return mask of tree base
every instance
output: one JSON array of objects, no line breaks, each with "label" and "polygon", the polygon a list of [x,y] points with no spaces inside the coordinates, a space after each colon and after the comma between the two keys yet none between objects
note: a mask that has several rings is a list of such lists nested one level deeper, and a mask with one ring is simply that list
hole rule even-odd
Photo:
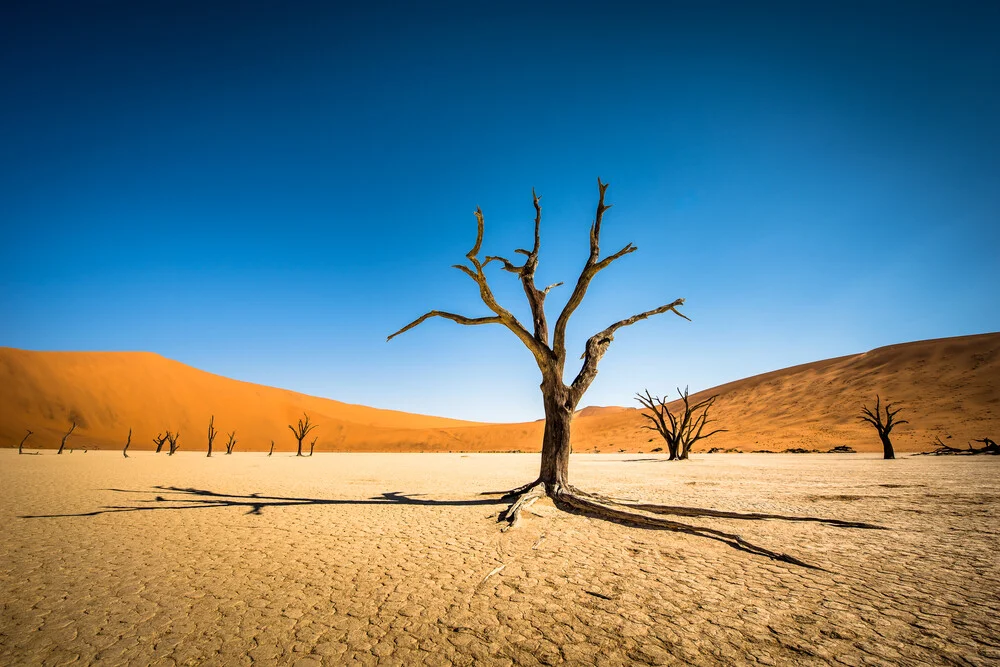
[{"label": "tree base", "polygon": [[739,513],[651,504],[621,500],[584,492],[570,485],[548,483],[537,480],[506,492],[489,493],[483,495],[502,495],[502,500],[510,500],[511,504],[498,515],[498,522],[507,524],[500,529],[505,532],[516,527],[520,523],[521,513],[542,497],[549,497],[557,508],[572,513],[640,528],[666,530],[688,534],[719,541],[741,551],[810,569],[823,569],[786,554],[773,551],[752,543],[735,534],[711,528],[687,524],[664,518],[661,515],[698,516],[751,520],[780,520],[817,522],[841,528],[884,529],[878,525],[824,518],[753,513]]}]

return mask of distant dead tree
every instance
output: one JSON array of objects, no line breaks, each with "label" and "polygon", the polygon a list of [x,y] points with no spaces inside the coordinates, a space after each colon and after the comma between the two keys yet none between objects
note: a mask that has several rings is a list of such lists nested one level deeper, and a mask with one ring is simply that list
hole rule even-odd
[{"label": "distant dead tree", "polygon": [[[888,403],[882,409],[879,395],[877,395],[874,412],[865,405],[862,406],[862,413],[859,419],[872,425],[877,431],[884,449],[884,459],[895,459],[894,452],[890,438],[890,434],[894,427],[900,424],[908,423],[908,420],[895,420],[896,415],[904,408],[892,409],[893,403]],[[885,417],[881,416],[884,411]]]},{"label": "distant dead tree", "polygon": [[1000,455],[1000,448],[995,441],[987,437],[982,439],[972,440],[975,442],[983,443],[984,447],[974,448],[971,441],[966,449],[945,445],[938,436],[935,440],[936,449],[931,452],[925,452],[925,454],[942,455],[976,455],[981,454],[996,455]]},{"label": "distant dead tree", "polygon": [[166,434],[166,439],[169,444],[169,448],[168,455],[172,456],[180,446],[176,443],[179,437],[179,432],[175,433],[171,432],[168,430]]},{"label": "distant dead tree", "polygon": [[275,443],[272,439],[270,442],[270,447],[268,455],[269,457],[272,456]]},{"label": "distant dead tree", "polygon": [[67,432],[63,437],[59,448],[56,454],[62,454],[67,440],[75,429],[77,425],[76,421],[73,421],[71,426]]},{"label": "distant dead tree", "polygon": [[682,407],[676,415],[670,410],[665,399],[650,394],[647,389],[644,394],[637,394],[636,398],[649,412],[642,412],[642,416],[651,421],[653,425],[647,425],[642,428],[657,431],[666,442],[669,454],[668,460],[686,460],[692,448],[697,441],[727,430],[716,429],[704,434],[705,426],[712,421],[708,419],[708,413],[718,396],[712,396],[692,406],[689,401],[689,392],[687,386],[683,392],[677,387],[678,394],[682,402]]},{"label": "distant dead tree", "polygon": [[130,427],[126,443],[125,443],[123,450],[123,457],[128,458],[127,452],[130,446],[132,433],[132,429]]},{"label": "distant dead tree", "polygon": [[31,430],[27,430],[26,434],[22,440],[19,445],[18,450],[19,455],[23,453],[23,446],[25,442],[33,433]]},{"label": "distant dead tree", "polygon": [[[565,384],[564,375],[567,356],[566,339],[569,320],[581,303],[594,277],[617,260],[635,251],[636,247],[631,243],[601,259],[600,242],[603,218],[610,205],[604,204],[607,186],[598,179],[599,197],[595,217],[589,232],[589,254],[564,307],[556,320],[551,339],[544,304],[549,291],[563,283],[556,283],[542,289],[535,287],[535,275],[539,260],[541,215],[540,198],[533,192],[534,218],[534,240],[531,249],[516,249],[516,253],[525,256],[523,264],[517,265],[502,256],[479,257],[484,235],[484,218],[480,208],[476,208],[477,232],[475,243],[466,256],[471,265],[461,264],[453,266],[475,282],[481,299],[491,314],[480,317],[471,317],[438,310],[427,312],[388,337],[388,341],[436,316],[464,325],[499,324],[513,333],[530,352],[540,371],[545,420],[539,476],[529,483],[509,491],[503,496],[512,503],[499,517],[510,526],[515,525],[522,509],[544,495],[548,495],[562,508],[611,519],[643,524],[664,523],[614,505],[610,500],[579,491],[568,483],[568,467],[571,450],[571,424],[576,407],[596,377],[599,363],[619,330],[656,315],[671,312],[687,320],[677,309],[685,302],[680,299],[618,321],[591,336],[585,343],[582,367],[570,384]],[[488,283],[485,268],[494,262],[521,282],[531,314],[530,329],[499,303]]]},{"label": "distant dead tree", "polygon": [[316,428],[316,425],[310,423],[310,418],[305,412],[304,415],[305,419],[299,419],[296,427],[288,424],[288,428],[293,432],[298,444],[297,453],[299,457],[303,456],[302,449],[302,442],[309,432]]},{"label": "distant dead tree", "polygon": [[310,444],[309,457],[312,457],[314,452],[314,448],[318,439],[318,437],[314,437]]},{"label": "distant dead tree", "polygon": [[153,438],[153,441],[156,446],[155,453],[159,453],[164,445],[167,441],[169,437],[159,434]]},{"label": "distant dead tree", "polygon": [[231,455],[238,441],[235,436],[236,432],[235,430],[228,434],[228,440],[226,444],[226,455]]},{"label": "distant dead tree", "polygon": [[212,453],[213,443],[217,435],[217,431],[214,426],[214,415],[211,415],[207,433],[208,438],[208,442],[207,457],[211,457]]}]

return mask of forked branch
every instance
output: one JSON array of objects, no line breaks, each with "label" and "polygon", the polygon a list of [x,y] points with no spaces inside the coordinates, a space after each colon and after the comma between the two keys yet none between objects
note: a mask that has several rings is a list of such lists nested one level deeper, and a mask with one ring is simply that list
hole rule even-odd
[{"label": "forked branch", "polygon": [[292,432],[296,439],[298,444],[296,456],[300,457],[303,456],[302,451],[302,443],[304,439],[317,425],[311,423],[310,418],[307,413],[304,413],[304,419],[299,419],[296,426],[288,425],[288,427]]},{"label": "forked branch", "polygon": [[684,319],[691,321],[684,314],[676,309],[685,303],[682,297],[670,303],[616,322],[605,329],[590,337],[585,346],[585,351],[582,356],[584,363],[579,373],[571,385],[571,389],[578,401],[584,394],[596,377],[599,363],[613,340],[615,332],[620,329],[659,314],[671,312]]},{"label": "forked branch", "polygon": [[179,436],[179,432],[174,433],[168,430],[166,433],[166,440],[168,441],[169,447],[168,456],[172,456],[176,452],[179,447],[178,442]]}]

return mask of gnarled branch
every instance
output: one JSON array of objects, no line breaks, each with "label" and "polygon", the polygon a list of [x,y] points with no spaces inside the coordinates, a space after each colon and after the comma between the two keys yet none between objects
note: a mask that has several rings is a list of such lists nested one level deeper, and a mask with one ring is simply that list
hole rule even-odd
[{"label": "gnarled branch", "polygon": [[478,325],[495,323],[502,324],[503,321],[501,317],[495,316],[472,318],[448,312],[435,310],[429,312],[415,320],[398,331],[387,337],[387,341],[417,326],[428,319],[435,317],[440,317],[451,320],[463,325]]},{"label": "gnarled branch", "polygon": [[662,313],[671,312],[685,319],[690,320],[684,314],[676,309],[684,303],[684,299],[680,298],[670,303],[616,322],[588,339],[582,358],[584,362],[579,373],[571,385],[571,389],[577,397],[581,397],[596,377],[598,365],[614,338],[614,333],[619,329],[636,323]]},{"label": "gnarled branch", "polygon": [[590,253],[588,259],[568,300],[557,320],[553,335],[553,350],[561,358],[565,358],[565,339],[567,326],[570,318],[582,301],[591,281],[599,270],[597,267],[600,250],[599,246],[601,226],[604,214],[611,206],[605,204],[605,196],[608,184],[602,183],[598,177],[599,197],[594,222],[590,229]]},{"label": "gnarled branch", "polygon": [[473,325],[495,323],[502,324],[518,337],[534,355],[540,365],[547,357],[547,350],[537,337],[537,320],[536,324],[536,336],[532,336],[514,315],[500,305],[490,288],[483,268],[492,261],[500,261],[506,270],[517,273],[521,276],[522,282],[533,273],[532,258],[527,261],[524,267],[516,267],[508,259],[493,256],[487,257],[485,262],[479,261],[478,254],[482,246],[485,223],[481,209],[477,207],[475,214],[477,222],[477,235],[475,244],[465,257],[472,263],[472,268],[464,265],[453,266],[474,280],[479,287],[481,300],[493,312],[494,316],[472,318],[443,311],[431,311],[398,331],[387,337],[387,341],[417,326],[431,317],[443,317],[464,325]]}]

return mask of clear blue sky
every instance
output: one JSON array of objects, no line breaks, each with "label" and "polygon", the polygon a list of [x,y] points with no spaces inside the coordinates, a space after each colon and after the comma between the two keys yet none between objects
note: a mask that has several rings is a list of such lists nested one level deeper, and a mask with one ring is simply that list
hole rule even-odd
[{"label": "clear blue sky", "polygon": [[[611,183],[603,246],[610,252],[632,240],[640,249],[598,276],[570,327],[571,359],[589,335],[618,319],[684,296],[692,323],[665,315],[619,332],[584,403],[629,405],[635,391],[667,392],[677,385],[699,389],[760,372],[904,341],[1000,330],[1000,157],[1000,5],[990,2],[892,3],[566,3],[572,10],[513,3],[462,2],[401,12],[391,5],[344,9],[338,3],[94,2],[12,2],[0,7],[0,345],[45,350],[149,350],[222,375],[375,406],[489,421],[540,419],[539,372],[519,342],[497,325],[471,328],[436,319],[386,344],[385,336],[431,308],[486,315],[472,282],[453,269],[475,239],[474,206],[482,206],[488,223],[484,252],[506,254],[531,242],[531,187],[542,193],[545,214],[539,282],[574,281],[585,256],[598,175]],[[518,315],[526,312],[515,277],[498,270],[490,276],[498,294]],[[560,287],[549,298],[552,321],[569,292]]]}]

